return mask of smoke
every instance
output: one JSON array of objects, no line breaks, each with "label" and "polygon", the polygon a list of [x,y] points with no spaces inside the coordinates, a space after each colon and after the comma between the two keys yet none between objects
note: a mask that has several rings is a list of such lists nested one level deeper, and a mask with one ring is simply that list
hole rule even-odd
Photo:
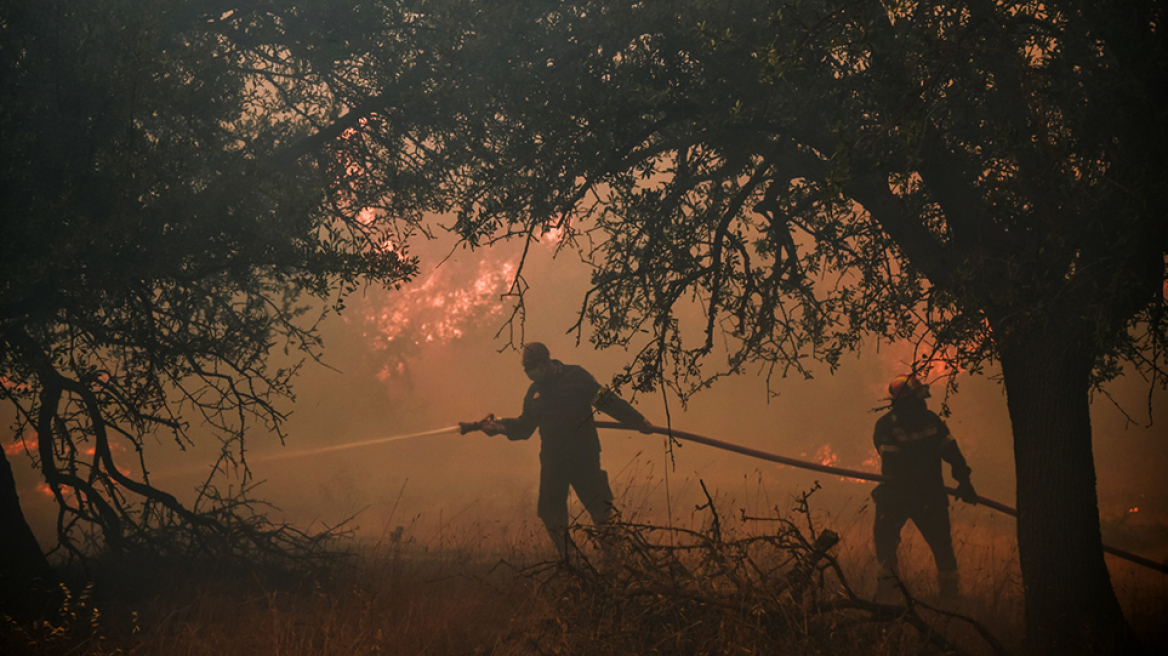
[{"label": "smoke", "polygon": [[[414,247],[423,267],[419,280],[400,291],[367,290],[350,301],[347,313],[324,326],[326,366],[309,366],[299,381],[285,446],[269,434],[249,437],[249,457],[262,497],[271,500],[285,518],[301,524],[334,524],[352,515],[359,532],[376,536],[401,525],[424,541],[465,522],[498,536],[534,530],[539,438],[511,443],[501,436],[442,434],[347,449],[339,446],[428,431],[487,415],[518,415],[527,381],[509,341],[544,341],[557,359],[584,366],[602,383],[623,369],[631,355],[617,350],[595,351],[569,333],[590,278],[589,268],[570,257],[553,258],[551,246],[532,248],[525,265],[524,322],[508,326],[515,297],[508,296],[519,261],[519,249],[453,250],[449,243],[431,242]],[[665,425],[667,413],[676,428],[763,450],[855,469],[878,470],[871,434],[889,380],[912,366],[910,345],[875,348],[842,364],[834,375],[824,366],[813,370],[815,378],[771,380],[778,397],[770,397],[761,373],[726,379],[692,399],[684,411],[674,399],[646,395],[632,400],[656,424]],[[669,447],[660,436],[605,431],[602,458],[624,511],[661,521],[688,519],[704,500],[700,480],[730,513],[788,507],[790,498],[819,483],[818,506],[834,516],[861,523],[871,485],[786,467],[694,444]],[[1101,516],[1124,527],[1168,524],[1168,492],[1163,485],[1168,444],[1157,427],[1149,427],[1147,384],[1130,375],[1109,386],[1111,396],[1142,423],[1133,424],[1105,397],[1096,397],[1093,412]],[[969,462],[979,495],[1014,505],[1012,441],[1004,394],[992,371],[982,377],[957,372],[958,393],[948,398],[949,424]],[[184,452],[159,444],[154,468],[185,467],[190,473],[157,484],[188,495],[207,474],[217,443]],[[54,510],[47,499],[33,499],[37,477],[30,467],[16,467],[26,512],[41,535],[49,539]],[[975,522],[986,509],[963,509],[959,515]],[[308,458],[273,458],[298,451],[312,451]],[[1162,409],[1165,396],[1157,394],[1150,405]],[[1168,538],[1148,549],[1168,549]],[[942,399],[935,388],[934,410]]]}]

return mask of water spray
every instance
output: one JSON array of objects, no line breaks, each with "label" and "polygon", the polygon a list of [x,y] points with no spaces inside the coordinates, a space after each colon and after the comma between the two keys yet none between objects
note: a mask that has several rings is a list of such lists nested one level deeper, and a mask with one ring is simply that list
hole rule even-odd
[{"label": "water spray", "polygon": [[[444,434],[465,433],[458,425],[444,428],[416,433],[377,438],[356,442],[267,454],[248,459],[249,463],[271,462],[363,447],[399,441]],[[187,467],[169,468],[159,472],[154,476],[168,477],[188,473],[203,473],[207,469],[202,465],[192,465]]]},{"label": "water spray", "polygon": [[465,433],[458,425],[429,431],[371,439],[363,441],[294,451],[261,456],[252,460],[254,462],[267,462],[332,452],[392,442],[444,434]]},{"label": "water spray", "polygon": [[[648,432],[686,441],[693,442],[771,462],[861,481],[886,482],[887,478],[881,475],[865,471],[837,467],[796,459],[676,429],[653,426]],[[254,462],[263,462],[287,459],[444,434],[464,434],[480,430],[485,422],[494,421],[494,415],[477,422],[465,422],[458,425],[422,432],[372,439],[363,441],[295,451],[270,455],[257,458]],[[1106,553],[1161,572],[1168,573],[1168,565],[1104,544],[1103,549]],[[975,496],[974,501],[978,504],[1016,518],[1018,513],[1015,508],[981,496]],[[618,422],[599,421],[594,424],[598,429],[608,429],[634,431],[638,429]],[[957,497],[956,488],[945,487],[946,493]]]}]

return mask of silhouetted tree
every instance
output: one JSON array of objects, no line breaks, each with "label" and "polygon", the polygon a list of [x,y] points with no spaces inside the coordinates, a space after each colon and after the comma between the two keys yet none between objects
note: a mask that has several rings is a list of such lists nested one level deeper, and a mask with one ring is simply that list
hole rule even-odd
[{"label": "silhouetted tree", "polygon": [[[416,2],[424,44],[411,59],[371,51],[368,66],[387,72],[361,112],[371,118],[344,143],[352,158],[382,163],[377,175],[366,177],[370,196],[383,198],[391,214],[416,206],[417,181],[428,180],[456,217],[455,228],[471,246],[558,229],[597,267],[577,327],[589,322],[597,345],[626,345],[651,336],[638,358],[634,381],[647,387],[663,378],[684,394],[708,382],[707,356],[726,343],[731,372],[755,362],[783,375],[807,372],[807,355],[834,368],[841,355],[874,340],[917,340],[922,360],[942,356],[974,372],[994,361],[1001,367],[1014,432],[1019,539],[1028,635],[1035,652],[1082,653],[1130,646],[1131,635],[1112,590],[1101,547],[1089,417],[1089,391],[1128,362],[1163,384],[1165,329],[1165,108],[1155,97],[1166,76],[1162,3],[985,2],[929,3],[838,0],[629,3],[514,0],[506,2]],[[684,310],[696,299],[704,313],[695,331]]]},{"label": "silhouetted tree", "polygon": [[[408,279],[414,267],[381,215],[357,204],[342,175],[348,166],[327,145],[343,135],[326,129],[344,108],[333,101],[329,66],[355,66],[348,56],[370,24],[382,29],[390,21],[370,18],[346,2],[307,2],[291,7],[258,3],[116,0],[64,0],[45,2],[4,2],[0,10],[0,353],[0,393],[14,411],[14,438],[28,445],[60,510],[56,526],[61,547],[74,554],[88,553],[92,537],[106,548],[125,551],[141,547],[187,557],[205,553],[259,559],[315,544],[308,535],[267,522],[242,495],[218,496],[213,477],[190,508],[150,482],[143,445],[170,438],[185,448],[193,442],[191,423],[223,442],[217,472],[240,466],[246,483],[245,439],[257,430],[283,437],[279,397],[287,397],[299,361],[320,352],[315,326],[322,306],[340,308],[346,295],[364,282],[396,284]],[[7,457],[0,472],[0,546],[3,550],[4,602],[16,600],[25,578],[46,575],[46,562],[23,518]],[[133,475],[111,445],[119,440],[142,473]],[[273,348],[302,354],[289,365],[272,365]],[[325,25],[347,30],[348,40],[335,40],[321,28]]]}]

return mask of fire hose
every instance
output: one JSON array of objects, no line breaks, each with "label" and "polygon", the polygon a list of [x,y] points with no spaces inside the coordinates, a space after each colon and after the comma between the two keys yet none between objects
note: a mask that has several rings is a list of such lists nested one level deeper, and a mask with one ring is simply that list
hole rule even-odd
[{"label": "fire hose", "polygon": [[[881,475],[863,471],[831,466],[787,457],[675,429],[653,426],[650,432],[681,440],[707,445],[715,448],[785,465],[849,478],[880,482],[889,480]],[[1103,548],[1104,552],[1163,573],[1168,573],[1168,564],[1162,563],[1104,544]],[[1016,518],[1018,514],[1015,508],[981,496],[974,497],[976,503]],[[620,422],[596,421],[596,428],[627,430],[637,430]],[[952,496],[957,496],[956,488],[945,487],[946,492]]]}]

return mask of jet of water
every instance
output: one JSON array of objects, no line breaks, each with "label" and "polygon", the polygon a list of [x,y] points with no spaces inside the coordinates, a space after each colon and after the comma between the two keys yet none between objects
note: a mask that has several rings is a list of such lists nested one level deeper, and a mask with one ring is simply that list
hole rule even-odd
[{"label": "jet of water", "polygon": [[362,441],[322,447],[304,449],[288,452],[277,453],[255,458],[252,462],[266,462],[307,456],[381,444],[391,442],[437,435],[462,432],[460,427],[458,425],[427,431],[409,434],[378,438]]}]

